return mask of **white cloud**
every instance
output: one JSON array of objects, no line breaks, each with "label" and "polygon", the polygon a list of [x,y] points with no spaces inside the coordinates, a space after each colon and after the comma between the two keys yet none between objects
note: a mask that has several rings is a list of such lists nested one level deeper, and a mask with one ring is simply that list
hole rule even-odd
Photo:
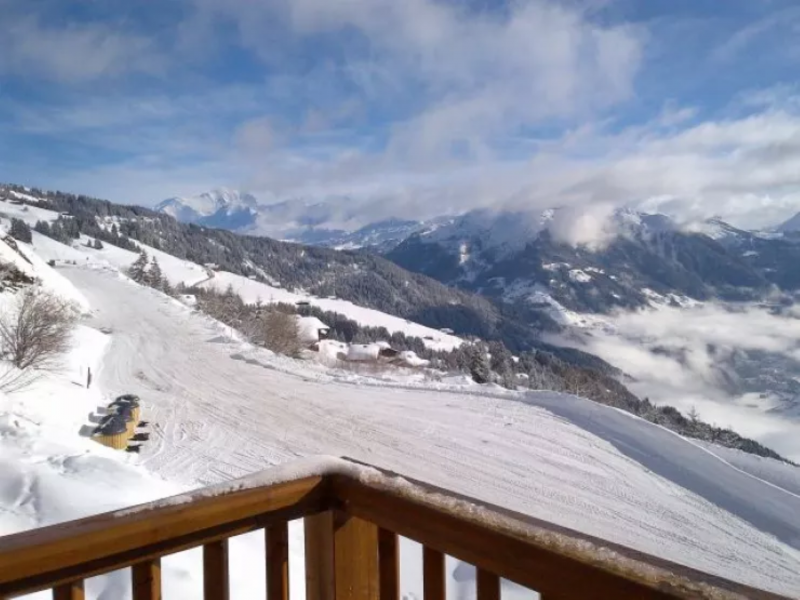
[{"label": "white cloud", "polygon": [[256,51],[271,66],[288,54],[276,50],[276,36],[289,36],[288,45],[332,33],[349,32],[357,51],[350,52],[345,41],[340,49],[342,74],[348,74],[367,100],[377,105],[391,105],[398,98],[417,105],[412,113],[393,119],[388,152],[394,162],[415,162],[449,158],[453,142],[467,145],[473,153],[489,152],[494,136],[506,135],[520,127],[555,118],[573,118],[594,113],[630,96],[641,58],[642,32],[627,26],[606,26],[590,21],[586,14],[546,0],[528,0],[512,3],[506,12],[471,11],[458,5],[425,0],[353,0],[338,2],[299,0],[292,3],[196,0],[200,14],[219,13],[236,22],[243,43]]},{"label": "white cloud", "polygon": [[[795,308],[778,315],[756,306],[739,306],[735,308],[716,304],[705,304],[694,307],[674,308],[665,306],[633,312],[620,312],[608,318],[608,327],[593,329],[590,336],[581,337],[578,346],[607,360],[635,379],[626,383],[633,392],[659,403],[673,405],[685,413],[695,407],[703,419],[756,439],[794,460],[800,459],[800,439],[796,435],[800,422],[800,411],[791,404],[800,400],[789,390],[800,375],[800,312]],[[575,338],[570,338],[566,343],[575,344]],[[754,375],[762,379],[748,381]]]},{"label": "white cloud", "polygon": [[235,134],[235,145],[247,156],[262,156],[271,150],[276,140],[276,131],[269,117],[262,116],[247,121],[239,126]]},{"label": "white cloud", "polygon": [[6,14],[0,22],[0,73],[28,76],[35,75],[50,80],[69,83],[86,82],[105,77],[134,72],[152,74],[164,73],[168,58],[158,50],[150,38],[118,30],[101,23],[46,25],[36,16],[17,17]]},{"label": "white cloud", "polygon": [[570,207],[555,211],[552,220],[547,224],[547,228],[555,241],[564,243],[574,246],[584,246],[593,251],[600,250],[607,246],[617,236],[617,231],[611,218],[614,211],[614,206],[609,204],[595,204],[580,208]]}]

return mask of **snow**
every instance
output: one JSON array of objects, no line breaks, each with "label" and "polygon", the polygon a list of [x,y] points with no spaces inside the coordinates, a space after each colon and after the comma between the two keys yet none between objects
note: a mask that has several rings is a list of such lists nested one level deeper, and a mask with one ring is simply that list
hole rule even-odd
[{"label": "snow", "polygon": [[580,269],[571,269],[568,273],[570,280],[575,282],[584,283],[588,283],[592,281],[592,277],[584,271]]},{"label": "snow", "polygon": [[[79,330],[65,369],[22,398],[0,397],[0,533],[8,533],[180,493],[184,501],[200,485],[222,484],[228,489],[308,472],[340,462],[329,459],[293,464],[299,457],[348,456],[494,504],[737,581],[792,596],[800,589],[800,499],[791,471],[706,448],[628,414],[575,397],[549,393],[505,393],[481,386],[418,389],[389,383],[374,386],[356,375],[350,385],[324,371],[250,347],[221,335],[222,326],[155,291],[135,285],[112,270],[84,266],[59,269],[91,303],[92,315]],[[152,436],[138,457],[105,448],[78,434],[90,411],[122,392],[141,396],[145,418],[152,423]],[[232,595],[241,599],[264,596],[263,536],[258,532],[231,541]],[[199,549],[164,558],[164,596],[179,599],[199,597],[202,583]],[[402,543],[402,592],[422,598],[419,545]],[[129,574],[122,572],[89,580],[88,598],[124,597],[129,591]],[[449,600],[474,597],[474,570],[449,559]],[[293,522],[290,537],[292,595],[303,596],[301,529]],[[230,480],[286,463],[291,470],[260,475],[249,483]],[[93,390],[80,387],[83,365],[97,367]],[[114,333],[102,339],[97,330],[106,326]],[[336,349],[336,342],[323,340],[321,348]]]},{"label": "snow", "polygon": [[416,367],[421,367],[426,366],[430,363],[428,360],[420,358],[415,352],[411,351],[404,351],[399,354],[399,358],[401,361],[409,366]]},{"label": "snow", "polygon": [[238,344],[222,342],[215,324],[167,301],[159,302],[157,294],[100,271],[69,269],[69,275],[99,310],[94,324],[111,326],[115,332],[99,377],[103,388],[111,393],[132,392],[146,399],[155,426],[153,439],[140,458],[145,467],[167,479],[191,485],[217,483],[313,454],[347,455],[549,521],[736,580],[783,592],[800,589],[798,497],[741,472],[690,442],[629,415],[579,399],[547,393],[497,394],[479,386],[467,390],[439,391],[387,386],[347,385],[305,370],[302,376],[282,371],[268,352],[244,361]]},{"label": "snow", "polygon": [[321,330],[329,330],[330,328],[324,323],[315,317],[301,316],[297,316],[298,332],[298,337],[302,343],[311,343],[319,341],[320,333]]},{"label": "snow", "polygon": [[346,357],[348,361],[356,362],[369,361],[377,361],[381,347],[376,344],[353,344],[348,348],[347,357]]},{"label": "snow", "polygon": [[239,275],[220,271],[214,273],[214,277],[203,283],[204,287],[224,290],[230,285],[246,302],[283,303],[295,304],[299,302],[307,302],[323,310],[340,313],[364,326],[384,327],[390,332],[402,332],[409,336],[424,338],[426,346],[439,350],[449,350],[459,346],[464,342],[461,338],[375,310],[359,306],[348,301],[334,298],[322,298],[299,292],[291,292],[285,289],[249,279]]},{"label": "snow", "polygon": [[[0,215],[9,219],[14,218],[20,219],[32,227],[39,221],[53,222],[60,216],[58,212],[24,204],[20,205],[9,202],[0,202]],[[38,202],[37,198],[11,191],[11,194],[17,197],[25,197],[25,199]]]},{"label": "snow", "polygon": [[17,241],[16,243],[20,253],[16,251],[4,241],[0,240],[0,262],[11,264],[25,274],[38,279],[45,288],[68,301],[74,303],[79,310],[88,310],[88,303],[84,296],[66,279],[58,272],[47,264],[37,253],[33,252],[31,246]]},{"label": "snow", "polygon": [[[87,247],[86,243],[94,239],[84,235],[71,246],[67,246],[37,232],[33,232],[33,247],[44,260],[52,259],[60,262],[74,261],[80,264],[125,270],[136,260],[139,254],[118,247],[109,243],[103,243],[103,249],[99,250]],[[180,259],[149,246],[138,244],[150,257],[157,259],[163,274],[173,286],[182,283],[188,286],[195,285],[209,278],[209,274],[206,268],[190,261]]]}]

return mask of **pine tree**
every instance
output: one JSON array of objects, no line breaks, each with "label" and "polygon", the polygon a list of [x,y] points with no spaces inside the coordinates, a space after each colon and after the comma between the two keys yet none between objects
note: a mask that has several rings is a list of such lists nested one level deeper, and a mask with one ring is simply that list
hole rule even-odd
[{"label": "pine tree", "polygon": [[469,360],[469,370],[472,377],[475,382],[481,384],[489,383],[491,378],[490,366],[487,358],[485,349],[482,344],[474,344],[468,348]]},{"label": "pine tree", "polygon": [[145,283],[151,287],[157,289],[161,289],[164,281],[163,274],[156,257],[154,257],[148,270],[145,276]]},{"label": "pine tree", "polygon": [[48,222],[40,220],[34,225],[34,230],[40,233],[49,237],[51,234],[50,226]]},{"label": "pine tree", "polygon": [[28,243],[32,243],[32,235],[30,227],[22,220],[14,218],[11,221],[10,233],[12,237],[21,242]]},{"label": "pine tree", "polygon": [[101,241],[97,238],[95,238],[93,246],[94,249],[101,250],[103,249],[103,245]]},{"label": "pine tree", "polygon": [[139,283],[145,283],[145,279],[147,274],[148,257],[146,252],[142,251],[137,259],[128,269],[128,275],[135,281]]}]

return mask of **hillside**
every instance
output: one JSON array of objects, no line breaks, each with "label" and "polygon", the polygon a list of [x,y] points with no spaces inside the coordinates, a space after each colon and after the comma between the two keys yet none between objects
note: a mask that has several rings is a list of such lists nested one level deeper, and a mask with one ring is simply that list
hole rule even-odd
[{"label": "hillside", "polygon": [[585,312],[607,312],[615,308],[633,308],[648,306],[651,297],[738,300],[750,300],[764,297],[773,283],[792,291],[799,286],[794,280],[793,258],[797,249],[782,241],[760,238],[755,252],[747,253],[741,248],[742,239],[730,234],[722,235],[718,225],[711,231],[686,231],[661,215],[643,215],[627,211],[618,211],[607,225],[611,231],[601,247],[594,248],[561,241],[552,230],[552,214],[513,214],[482,211],[463,216],[446,226],[413,234],[385,255],[405,268],[426,274],[440,281],[505,301],[538,305],[550,298],[568,309]]},{"label": "hillside", "polygon": [[[212,264],[222,270],[269,284],[278,284],[289,291],[298,290],[321,297],[332,296],[435,328],[449,328],[463,335],[472,335],[487,339],[502,339],[513,351],[537,346],[539,330],[557,328],[548,314],[528,307],[512,308],[497,304],[476,294],[452,289],[426,276],[408,271],[383,258],[368,253],[311,247],[264,238],[238,235],[228,231],[181,223],[169,216],[143,208],[122,206],[81,196],[36,190],[25,193],[36,210],[44,209],[70,215],[57,220],[55,237],[65,241],[84,234],[133,250],[129,238],[197,264]],[[8,186],[7,196],[20,187]]]},{"label": "hillside", "polygon": [[[0,449],[6,474],[0,496],[0,533],[7,533],[168,495],[316,454],[347,455],[490,502],[748,584],[790,595],[799,587],[797,496],[788,491],[799,486],[795,468],[780,463],[758,464],[738,459],[734,468],[711,445],[706,449],[636,417],[571,396],[543,392],[511,393],[482,388],[414,389],[359,378],[349,383],[338,375],[240,343],[222,326],[153,290],[131,283],[99,257],[52,270],[45,264],[59,248],[22,248],[37,266],[34,274],[55,273],[92,308],[75,343],[74,361],[93,366],[99,375],[91,392],[71,384],[71,374],[57,375],[16,399],[0,396]],[[142,399],[152,435],[138,456],[117,454],[80,436],[79,431],[90,409],[121,393],[137,393]],[[263,577],[252,577],[264,566],[258,538],[247,536],[232,542],[232,592],[245,599],[263,596]],[[180,600],[197,596],[201,580],[195,551],[164,560],[165,595]],[[89,598],[124,597],[130,581],[122,573],[92,579]],[[455,561],[447,563],[450,589],[474,585]],[[413,570],[403,575],[403,594],[420,594],[419,578]],[[292,558],[301,556],[302,531],[292,525]],[[292,593],[303,594],[302,582],[293,571]],[[404,543],[404,556],[418,556],[419,546]],[[504,589],[504,597],[516,599],[514,586]],[[771,484],[748,474],[749,469],[768,478]],[[47,406],[57,400],[58,412]]]}]

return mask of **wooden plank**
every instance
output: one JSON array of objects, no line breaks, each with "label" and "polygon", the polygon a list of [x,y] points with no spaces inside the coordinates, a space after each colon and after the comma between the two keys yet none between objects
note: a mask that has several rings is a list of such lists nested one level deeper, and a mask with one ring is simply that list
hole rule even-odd
[{"label": "wooden plank", "polygon": [[400,600],[400,588],[399,579],[400,559],[399,552],[398,537],[396,533],[383,529],[379,529],[378,538],[379,580],[379,600]]},{"label": "wooden plank", "polygon": [[333,514],[330,510],[304,518],[306,596],[306,600],[335,600],[333,525]]},{"label": "wooden plank", "polygon": [[378,596],[379,587],[378,554],[378,527],[372,523],[339,511],[334,511],[334,554],[335,600],[375,600]]},{"label": "wooden plank", "polygon": [[57,587],[53,589],[53,600],[84,600],[85,596],[84,591],[84,580],[77,580]]},{"label": "wooden plank", "polygon": [[132,580],[133,600],[161,600],[161,567],[160,558],[150,560],[132,565]]},{"label": "wooden plank", "polygon": [[501,592],[500,578],[495,574],[484,569],[478,568],[476,576],[477,596],[477,600],[500,600]]},{"label": "wooden plank", "polygon": [[198,497],[190,501],[153,503],[130,509],[125,514],[111,513],[3,537],[0,546],[0,597],[49,589],[78,578],[84,578],[130,566],[134,563],[194,547],[213,541],[263,528],[271,523],[299,518],[323,510],[330,501],[321,475],[274,485]]},{"label": "wooden plank", "polygon": [[289,600],[289,558],[288,521],[269,526],[265,529],[267,588],[267,600]]},{"label": "wooden plank", "polygon": [[228,539],[207,544],[203,546],[203,570],[204,592],[204,600],[229,600],[229,572]]},{"label": "wooden plank", "polygon": [[[477,517],[474,511],[453,511],[452,500],[465,503],[470,499],[451,495],[441,496],[447,492],[421,483],[419,489],[430,490],[432,494],[410,495],[405,480],[402,488],[391,477],[367,483],[342,475],[335,475],[333,483],[334,496],[347,507],[348,512],[431,548],[488,571],[549,597],[561,600],[601,598],[638,598],[643,599],[741,597],[778,600],[783,596],[745,586],[703,573],[541,521],[507,516],[510,512],[495,507],[480,509],[494,519],[491,523]],[[482,506],[474,500],[472,506]]]},{"label": "wooden plank", "polygon": [[426,546],[423,549],[423,594],[424,600],[446,600],[445,554]]}]

